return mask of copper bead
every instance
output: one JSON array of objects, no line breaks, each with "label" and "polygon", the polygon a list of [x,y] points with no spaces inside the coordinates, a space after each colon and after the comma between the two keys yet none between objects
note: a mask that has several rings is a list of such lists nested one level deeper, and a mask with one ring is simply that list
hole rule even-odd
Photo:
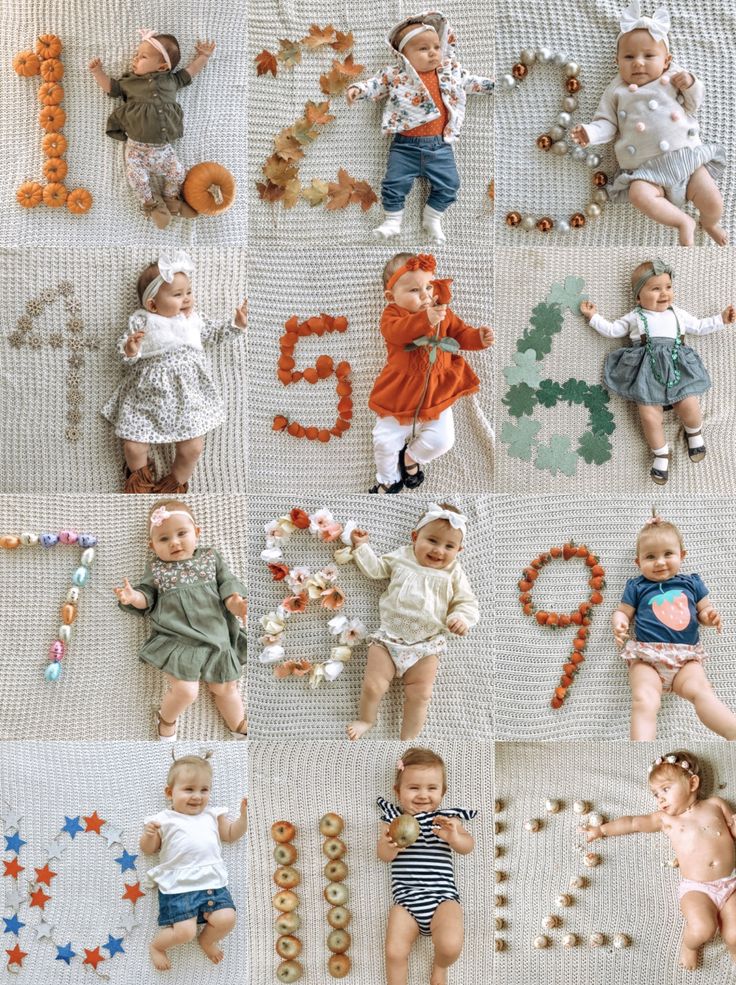
[{"label": "copper bead", "polygon": [[513,77],[520,80],[525,78],[528,73],[528,67],[521,63],[515,63],[512,68],[512,73]]},{"label": "copper bead", "polygon": [[545,233],[549,232],[553,227],[554,224],[552,219],[548,217],[541,217],[536,224],[537,229],[542,232]]},{"label": "copper bead", "polygon": [[586,221],[585,217],[581,212],[576,212],[571,216],[570,221],[570,225],[574,228],[580,228],[584,226]]},{"label": "copper bead", "polygon": [[522,217],[520,213],[516,211],[512,211],[507,214],[505,220],[507,225],[511,227],[517,227],[521,222]]},{"label": "copper bead", "polygon": [[608,182],[608,177],[604,172],[600,171],[596,171],[593,176],[593,180],[594,184],[598,187],[604,187]]},{"label": "copper bead", "polygon": [[580,82],[578,78],[573,77],[566,80],[565,85],[567,92],[571,94],[575,94],[580,91],[582,87]]},{"label": "copper bead", "polygon": [[542,134],[537,138],[536,143],[539,149],[544,151],[548,151],[552,145],[553,141],[549,134]]}]

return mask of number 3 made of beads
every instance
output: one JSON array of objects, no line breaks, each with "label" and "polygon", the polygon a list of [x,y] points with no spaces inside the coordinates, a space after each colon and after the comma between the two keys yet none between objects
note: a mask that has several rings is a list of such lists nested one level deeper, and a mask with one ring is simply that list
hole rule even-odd
[{"label": "number 3 made of beads", "polygon": [[38,99],[40,106],[38,122],[44,133],[42,148],[45,159],[43,167],[45,183],[29,180],[19,187],[16,194],[17,201],[23,208],[33,208],[41,204],[55,209],[65,205],[70,213],[77,215],[87,213],[92,205],[93,200],[89,191],[83,188],[76,188],[69,191],[64,183],[68,168],[65,156],[68,144],[61,131],[66,121],[66,114],[62,106],[64,91],[61,81],[64,75],[64,68],[61,58],[62,42],[56,35],[48,34],[39,37],[34,51],[27,50],[19,52],[13,59],[13,68],[18,75],[24,78],[39,77],[43,80],[39,86]]}]

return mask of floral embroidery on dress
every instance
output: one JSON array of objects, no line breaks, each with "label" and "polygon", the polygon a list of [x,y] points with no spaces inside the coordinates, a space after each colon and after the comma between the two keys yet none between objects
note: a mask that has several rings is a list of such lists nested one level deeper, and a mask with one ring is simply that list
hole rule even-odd
[{"label": "floral embroidery on dress", "polygon": [[152,562],[151,567],[154,583],[159,593],[165,593],[177,589],[182,586],[201,583],[216,580],[216,559],[214,550],[210,548],[205,548],[196,551],[192,558],[182,561],[176,561],[166,562],[156,558]]}]

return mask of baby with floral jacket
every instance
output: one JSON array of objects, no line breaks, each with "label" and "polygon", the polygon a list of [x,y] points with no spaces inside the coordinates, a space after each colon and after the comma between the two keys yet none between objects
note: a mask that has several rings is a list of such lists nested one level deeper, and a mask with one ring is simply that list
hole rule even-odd
[{"label": "baby with floral jacket", "polygon": [[405,199],[417,177],[426,177],[430,185],[430,193],[423,215],[422,226],[436,242],[444,242],[445,238],[441,224],[442,213],[455,201],[460,184],[452,147],[459,134],[464,119],[467,94],[490,94],[495,86],[492,79],[471,74],[459,62],[455,53],[455,36],[443,14],[431,10],[405,19],[392,30],[387,42],[397,60],[366,81],[353,84],[346,93],[350,105],[359,99],[386,100],[382,124],[383,133],[393,134],[387,169],[382,185],[382,201],[385,212],[384,222],[373,232],[378,238],[391,238],[400,234]]}]

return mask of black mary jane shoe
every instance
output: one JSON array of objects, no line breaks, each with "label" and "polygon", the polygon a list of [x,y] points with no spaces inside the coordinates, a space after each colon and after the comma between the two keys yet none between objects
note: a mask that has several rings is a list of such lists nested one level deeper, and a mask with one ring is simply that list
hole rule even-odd
[{"label": "black mary jane shoe", "polygon": [[401,479],[391,485],[387,485],[383,483],[379,483],[375,485],[369,490],[369,494],[378,494],[382,495],[387,494],[396,494],[400,492],[404,485],[403,481]]},{"label": "black mary jane shoe", "polygon": [[423,471],[417,463],[407,467],[405,460],[406,450],[406,445],[399,452],[398,458],[400,471],[403,483],[406,488],[411,489],[416,488],[423,483],[425,476]]}]

